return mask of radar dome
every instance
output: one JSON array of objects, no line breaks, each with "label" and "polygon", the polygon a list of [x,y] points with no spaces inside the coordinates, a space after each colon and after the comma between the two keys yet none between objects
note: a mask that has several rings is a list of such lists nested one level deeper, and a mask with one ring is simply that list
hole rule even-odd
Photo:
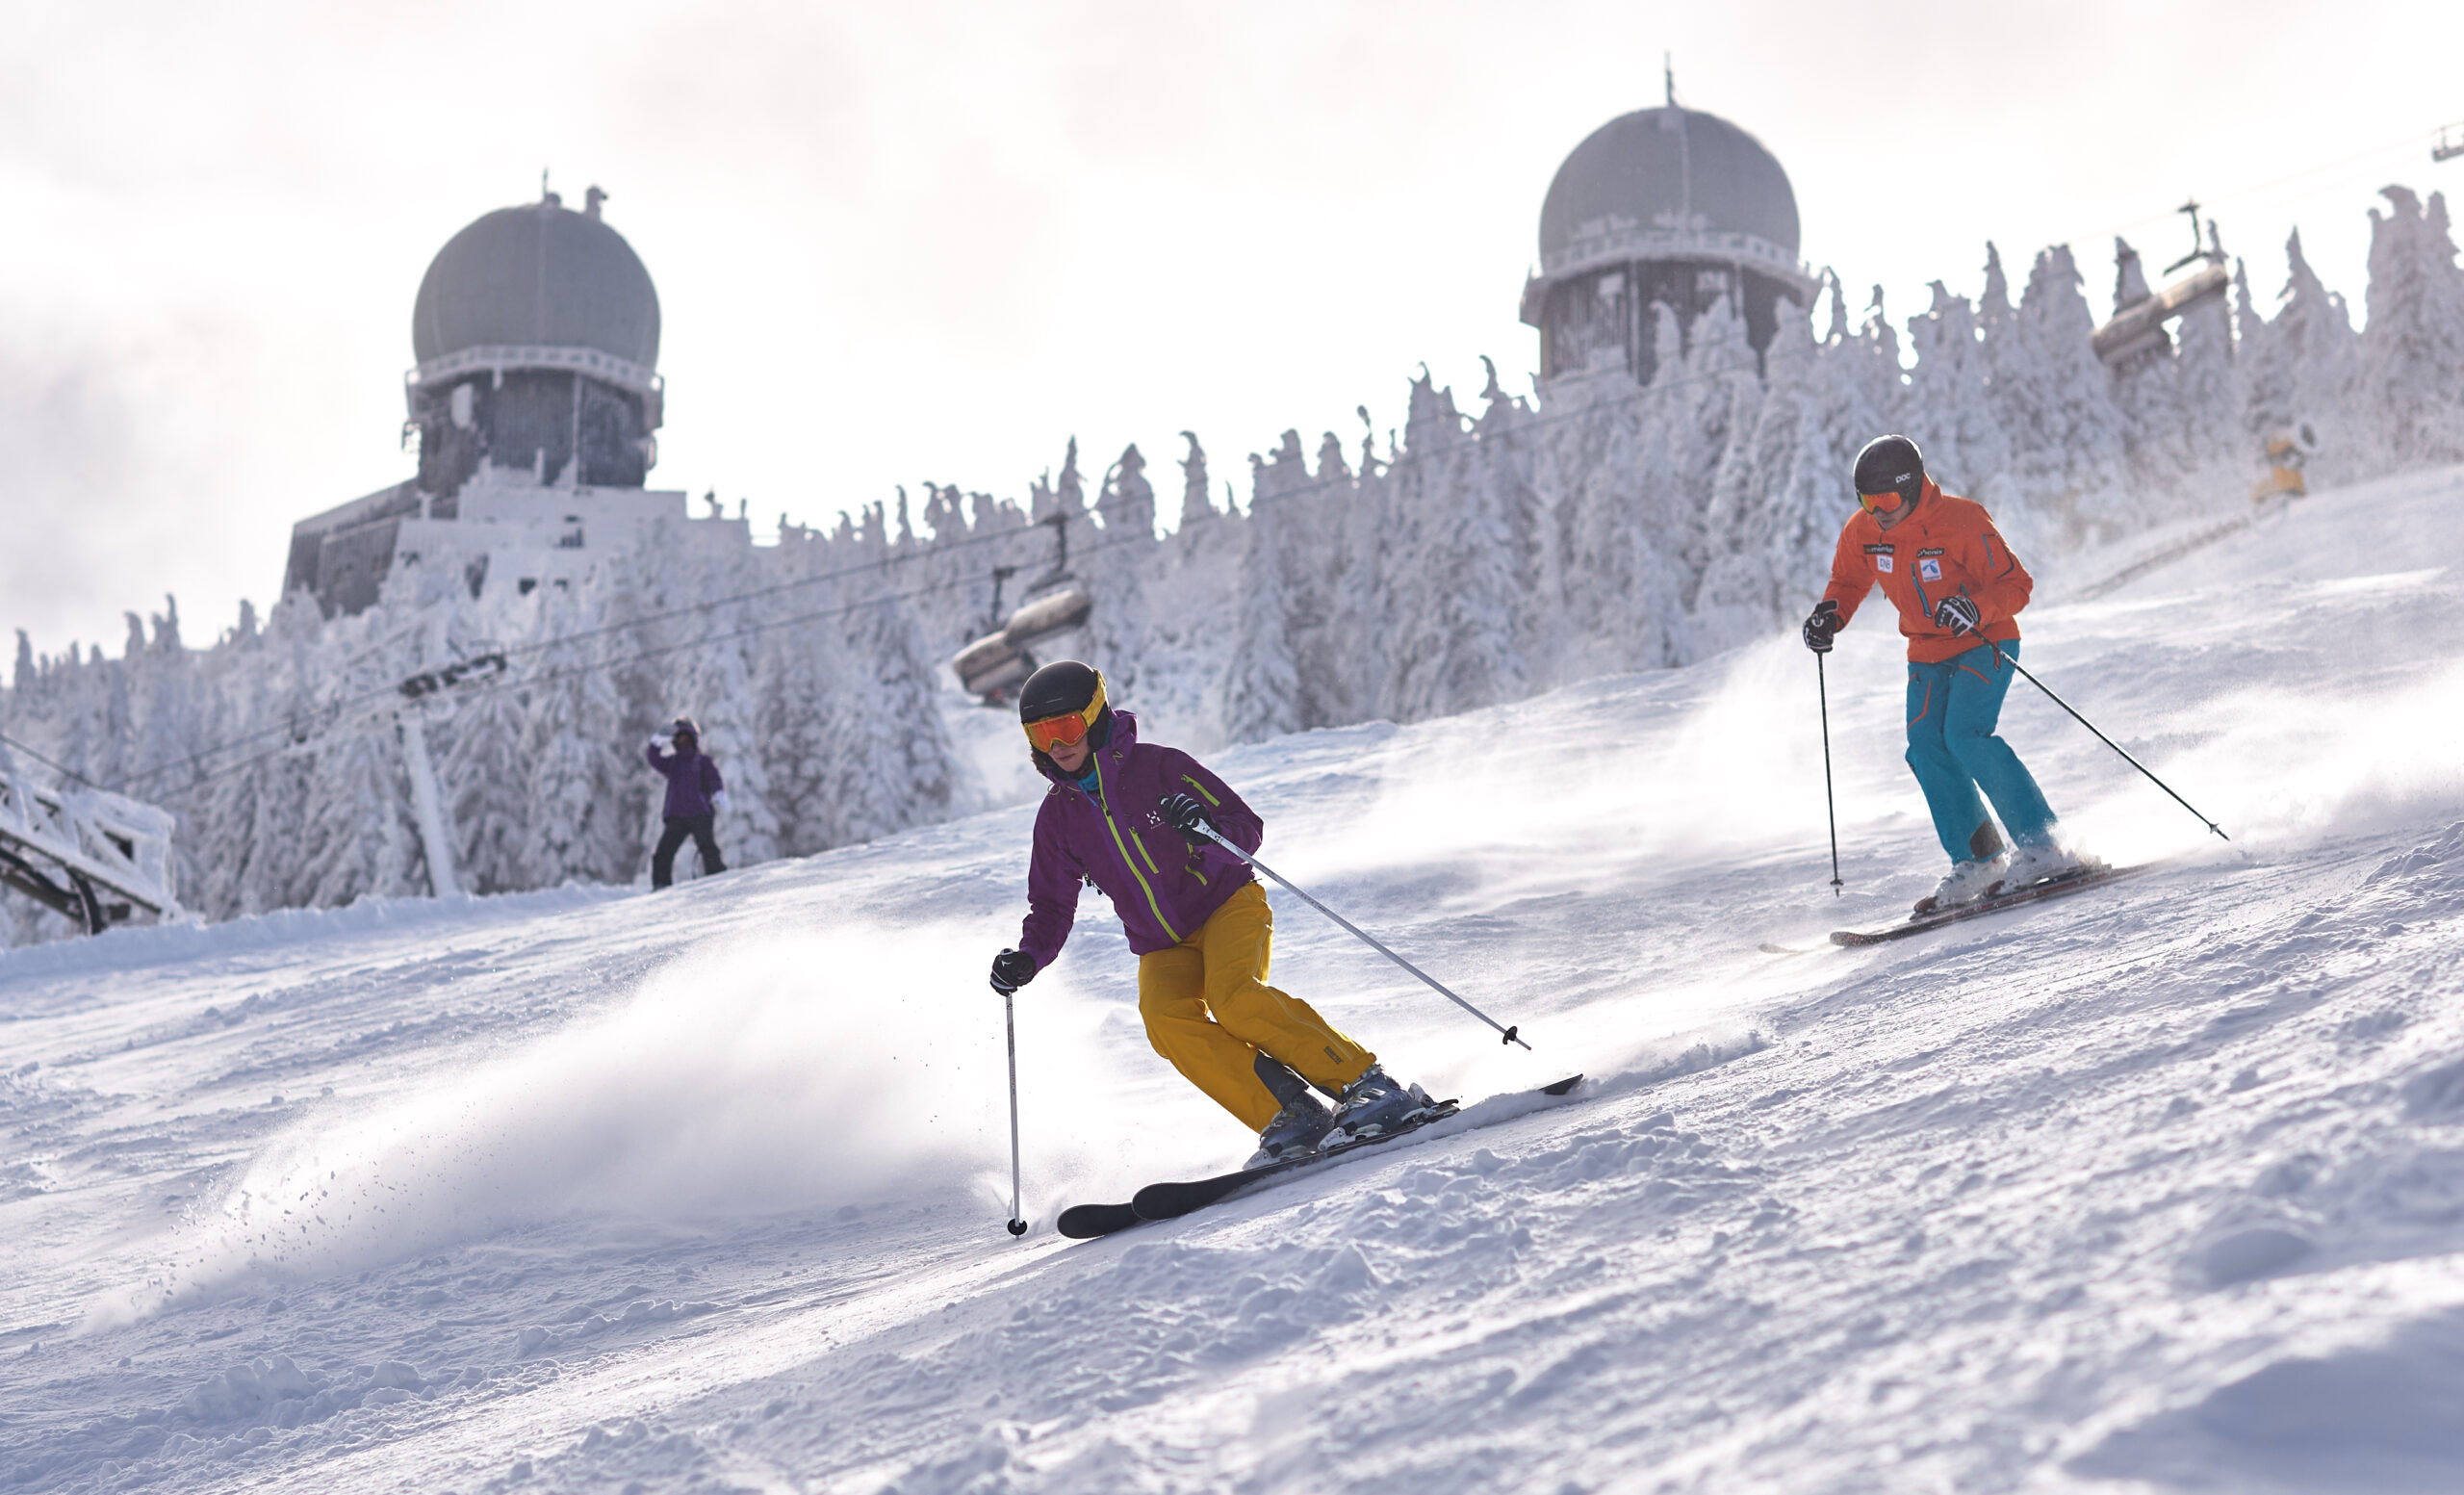
[{"label": "radar dome", "polygon": [[1811,299],[1816,280],[1799,260],[1800,228],[1793,190],[1780,163],[1752,135],[1715,115],[1676,105],[1672,78],[1668,104],[1621,115],[1593,131],[1562,162],[1548,189],[1540,218],[1540,268],[1523,289],[1521,319],[1541,331],[1542,380],[1619,370],[1646,384],[1656,375],[1657,307],[1674,314],[1688,347],[1697,319],[1723,302],[1740,319],[1757,354],[1769,346],[1784,302],[1802,310]]},{"label": "radar dome", "polygon": [[1799,219],[1792,189],[1781,163],[1749,133],[1710,113],[1672,107],[1644,109],[1612,119],[1589,135],[1563,162],[1548,191],[1540,220],[1540,244],[1543,271],[1560,273],[1639,241],[1751,241],[1783,265],[1793,269],[1799,247]]},{"label": "radar dome", "polygon": [[659,301],[648,271],[624,238],[599,219],[595,193],[588,214],[567,210],[552,193],[537,204],[492,211],[456,233],[431,261],[416,296],[413,335],[415,357],[422,366],[477,348],[595,349],[648,371],[655,366],[660,327]]}]

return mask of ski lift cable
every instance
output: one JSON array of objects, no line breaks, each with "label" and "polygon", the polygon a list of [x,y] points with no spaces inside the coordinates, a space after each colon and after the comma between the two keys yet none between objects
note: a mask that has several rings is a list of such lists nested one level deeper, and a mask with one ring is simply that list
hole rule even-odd
[{"label": "ski lift cable", "polygon": [[90,788],[102,790],[105,786],[24,742],[0,732],[0,743],[16,749],[72,780]]},{"label": "ski lift cable", "polygon": [[[2314,175],[2350,166],[2363,161],[2416,147],[2435,134],[2435,130],[2419,130],[2396,140],[2343,157],[2225,192],[2207,194],[2202,200],[2202,206],[2238,201]],[[2175,207],[2118,225],[2122,230],[2142,228],[2172,219],[2180,210]]]},{"label": "ski lift cable", "polygon": [[[971,583],[974,579],[963,576],[894,593],[885,593],[819,610],[769,620],[728,632],[641,650],[612,658],[564,666],[520,677],[507,672],[467,685],[462,692],[466,698],[507,687],[533,687],[629,665],[664,656],[751,636],[787,627],[843,616],[887,603],[907,602]],[[304,715],[326,718],[327,725],[314,730],[309,737],[281,745],[190,779],[191,786],[212,782],[309,744],[332,730],[358,701],[338,703]],[[1129,536],[1082,551],[1089,555],[1132,543]],[[586,635],[578,634],[546,643],[568,642]],[[238,746],[244,739],[234,739],[221,747]],[[290,725],[272,731],[290,732]]]},{"label": "ski lift cable", "polygon": [[[1036,528],[1050,521],[1036,521],[1033,525],[926,544],[918,548],[747,591],[633,616],[608,625],[494,651],[507,659],[624,630],[752,601],[803,587],[860,575],[894,563],[941,555],[981,545],[1033,536]],[[227,738],[176,760],[151,765],[129,776],[125,782],[131,786],[195,763],[239,746],[293,731],[288,718],[283,724]],[[400,693],[400,683],[389,683],[308,710],[311,716],[343,710]],[[962,584],[973,580],[967,577],[946,584]]]}]

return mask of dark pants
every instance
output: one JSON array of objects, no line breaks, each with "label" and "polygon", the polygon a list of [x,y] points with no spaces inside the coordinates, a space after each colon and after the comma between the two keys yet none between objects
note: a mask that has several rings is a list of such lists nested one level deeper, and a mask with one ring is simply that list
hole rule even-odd
[{"label": "dark pants", "polygon": [[695,842],[701,856],[705,876],[726,870],[713,832],[713,815],[706,814],[695,816],[665,816],[665,830],[653,854],[653,889],[663,889],[672,885],[675,855],[689,836]]}]

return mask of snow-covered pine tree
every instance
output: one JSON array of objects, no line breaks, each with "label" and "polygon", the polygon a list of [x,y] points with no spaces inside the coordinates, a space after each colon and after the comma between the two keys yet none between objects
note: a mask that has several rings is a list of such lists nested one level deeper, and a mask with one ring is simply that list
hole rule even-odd
[{"label": "snow-covered pine tree", "polygon": [[2004,388],[1996,411],[2018,450],[2015,477],[2030,504],[2060,517],[2072,540],[2118,535],[2142,523],[2128,490],[2122,416],[2111,398],[2109,374],[2092,348],[2093,320],[2081,290],[2081,278],[2067,245],[2054,245],[2039,253],[2010,330],[2014,335],[2006,357],[1996,359],[1997,385]]},{"label": "snow-covered pine tree", "polygon": [[[2114,370],[2110,381],[2114,404],[2120,414],[2123,442],[2142,510],[2152,512],[2162,507],[2157,495],[2169,494],[2192,467],[2187,417],[2180,389],[2180,376],[2169,335],[2164,342],[2134,353]],[[2118,235],[2116,239],[2117,280],[2114,302],[2118,308],[2147,299],[2152,295],[2139,252]]]},{"label": "snow-covered pine tree", "polygon": [[2246,431],[2250,458],[2260,457],[2268,435],[2308,423],[2320,433],[2324,451],[2310,464],[2315,479],[2332,482],[2369,471],[2361,420],[2352,407],[2360,373],[2358,341],[2343,298],[2328,290],[2307,264],[2297,228],[2289,235],[2286,246],[2288,280],[2279,295],[2279,310],[2256,338],[2246,362]]},{"label": "snow-covered pine tree", "polygon": [[[783,856],[808,856],[833,845],[838,829],[832,805],[832,756],[839,747],[834,735],[848,660],[843,657],[845,631],[831,621],[810,621],[774,630],[761,634],[763,685],[757,718],[757,742]],[[799,612],[817,611],[845,595],[834,588],[827,592],[799,593]]]},{"label": "snow-covered pine tree", "polygon": [[[1946,490],[1964,495],[1976,494],[2010,466],[2012,442],[1996,417],[1990,398],[1989,367],[1981,344],[1978,320],[1968,300],[1951,294],[1939,280],[1931,283],[1932,302],[1927,312],[1907,322],[1914,360],[1906,393],[1908,434],[1920,443],[1930,472]],[[1996,263],[1989,273],[2000,273]]]},{"label": "snow-covered pine tree", "polygon": [[848,665],[846,683],[832,702],[831,732],[820,759],[837,845],[864,841],[950,816],[960,795],[953,772],[955,757],[935,700],[937,661],[929,656],[914,619],[880,576],[865,583],[866,595],[838,631]]},{"label": "snow-covered pine tree", "polygon": [[2380,192],[2390,206],[2385,214],[2373,210],[2366,326],[2360,338],[2359,408],[2373,418],[2374,453],[2382,470],[2464,461],[2464,270],[2459,270],[2445,197],[2433,192],[2426,208],[2410,189],[2391,185]]},{"label": "snow-covered pine tree", "polygon": [[1215,516],[1205,452],[1195,432],[1185,430],[1179,433],[1188,444],[1188,455],[1179,460],[1184,476],[1183,502],[1176,528],[1185,534],[1195,525]]},{"label": "snow-covered pine tree", "polygon": [[[632,763],[649,731],[642,721],[629,722],[614,672],[623,666],[624,633],[604,633],[544,651],[535,657],[523,747],[531,812],[522,857],[528,887],[553,887],[570,880],[629,882],[641,859],[641,806],[649,797]],[[545,636],[576,635],[610,619],[586,602],[595,596],[542,589],[538,631]]]},{"label": "snow-covered pine tree", "polygon": [[[1253,490],[1231,627],[1234,642],[1223,682],[1220,714],[1224,731],[1234,742],[1258,740],[1299,730],[1301,687],[1291,631],[1294,587],[1286,570],[1284,533],[1289,510]],[[1255,470],[1262,477],[1267,469],[1262,462]]]}]

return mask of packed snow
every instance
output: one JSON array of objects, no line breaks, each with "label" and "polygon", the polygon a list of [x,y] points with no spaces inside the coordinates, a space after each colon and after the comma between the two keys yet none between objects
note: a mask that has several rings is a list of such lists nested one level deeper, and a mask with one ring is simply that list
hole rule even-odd
[{"label": "packed snow", "polygon": [[[1130,958],[1098,899],[1061,962],[1016,998],[1028,1236],[1011,1239],[1002,1011],[983,973],[1021,914],[1028,803],[649,893],[591,886],[133,930],[0,954],[0,1482],[24,1490],[1272,1491],[2453,1490],[2464,1476],[2464,468],[2322,492],[2104,590],[2122,552],[2045,577],[2025,622],[2029,666],[2233,836],[2224,843],[2023,683],[2003,721],[2077,839],[2115,862],[2159,861],[2141,880],[1863,951],[1829,947],[1827,930],[1889,922],[1937,876],[1939,855],[1900,755],[1900,640],[1870,609],[1827,668],[1845,897],[1832,896],[1813,665],[1792,637],[1441,720],[1307,731],[1213,757],[1268,818],[1267,861],[1527,1035],[1516,1051],[1280,890],[1276,973],[1409,1078],[1474,1102],[1459,1119],[1185,1219],[1076,1244],[1052,1233],[1059,1208],[1238,1162],[1249,1139],[1144,1048]],[[1577,1070],[1587,1080],[1557,1103],[1519,1094]]]}]

